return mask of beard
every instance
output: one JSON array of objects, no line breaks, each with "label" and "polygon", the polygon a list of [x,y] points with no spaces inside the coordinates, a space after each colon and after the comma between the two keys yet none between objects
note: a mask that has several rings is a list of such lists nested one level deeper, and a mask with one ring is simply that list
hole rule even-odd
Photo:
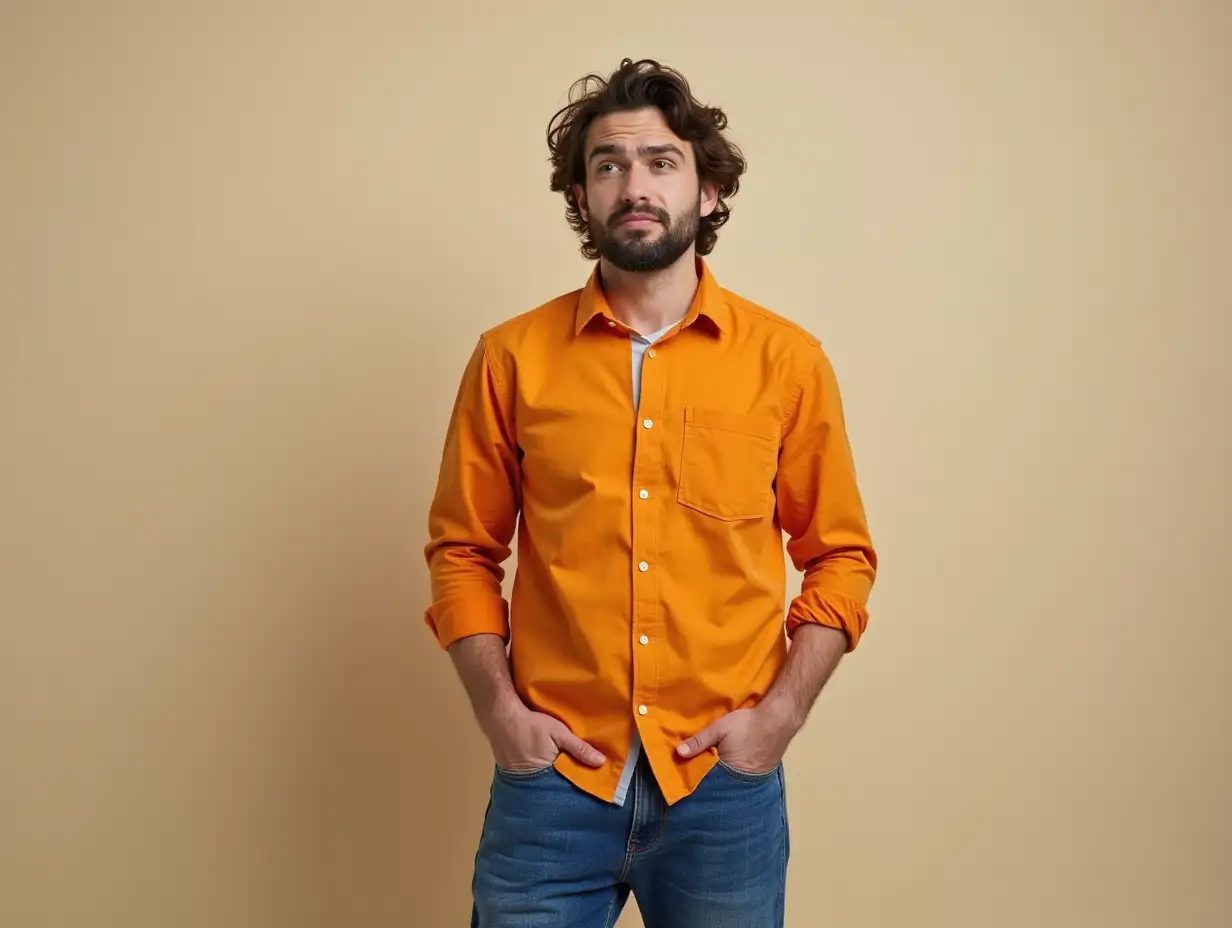
[{"label": "beard", "polygon": [[[698,201],[675,221],[666,210],[657,207],[629,205],[614,213],[604,222],[599,222],[592,216],[588,226],[591,239],[600,255],[616,267],[628,272],[649,272],[663,270],[676,262],[696,240],[700,219],[700,191]],[[661,224],[661,232],[656,238],[654,228],[621,232],[617,224],[626,216],[634,212],[651,214]]]}]

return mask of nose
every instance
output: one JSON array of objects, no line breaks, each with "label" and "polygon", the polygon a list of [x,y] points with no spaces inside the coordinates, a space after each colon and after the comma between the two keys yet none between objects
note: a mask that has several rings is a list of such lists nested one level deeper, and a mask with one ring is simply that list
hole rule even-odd
[{"label": "nose", "polygon": [[635,204],[648,202],[650,193],[650,171],[639,162],[634,162],[625,173],[625,183],[622,198],[627,203]]}]

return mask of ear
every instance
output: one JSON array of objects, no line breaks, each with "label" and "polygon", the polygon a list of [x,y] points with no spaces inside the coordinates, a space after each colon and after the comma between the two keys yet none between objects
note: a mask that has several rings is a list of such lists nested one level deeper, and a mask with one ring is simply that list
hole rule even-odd
[{"label": "ear", "polygon": [[719,197],[717,184],[711,182],[706,182],[701,185],[700,192],[700,216],[708,216],[713,212],[717,205]]},{"label": "ear", "polygon": [[574,196],[583,221],[589,221],[588,208],[585,185],[579,184],[573,184],[573,190]]}]

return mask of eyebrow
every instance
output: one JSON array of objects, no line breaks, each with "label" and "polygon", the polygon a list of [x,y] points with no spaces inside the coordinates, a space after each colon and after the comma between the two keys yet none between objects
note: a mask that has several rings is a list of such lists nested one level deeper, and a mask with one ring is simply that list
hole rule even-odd
[{"label": "eyebrow", "polygon": [[[678,146],[669,143],[654,145],[643,145],[638,147],[638,154],[643,157],[667,154],[675,154],[684,161],[684,154]],[[588,160],[592,160],[598,156],[605,155],[623,155],[627,152],[624,146],[616,143],[603,143],[596,146],[591,152]]]}]

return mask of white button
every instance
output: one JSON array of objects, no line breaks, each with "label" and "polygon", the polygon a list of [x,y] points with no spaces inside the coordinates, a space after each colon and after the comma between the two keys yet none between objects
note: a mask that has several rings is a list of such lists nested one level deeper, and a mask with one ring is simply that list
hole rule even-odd
[{"label": "white button", "polygon": [[646,572],[649,568],[648,562],[641,561],[638,566],[639,571]]},{"label": "white button", "polygon": [[643,426],[645,429],[649,429],[653,427],[653,420],[649,419],[643,419]]},{"label": "white button", "polygon": [[616,322],[609,319],[608,323],[609,327],[616,327]]},{"label": "white button", "polygon": [[645,489],[641,489],[638,494],[640,498],[644,500],[649,497],[649,492]]},{"label": "white button", "polygon": [[639,637],[639,643],[642,645],[646,645],[649,643],[649,639],[647,635],[643,635]]},{"label": "white button", "polygon": [[656,357],[656,350],[652,348],[647,351],[648,356],[652,359]]},{"label": "white button", "polygon": [[638,710],[639,714],[645,716],[648,712],[648,708],[644,705],[639,705]]}]

